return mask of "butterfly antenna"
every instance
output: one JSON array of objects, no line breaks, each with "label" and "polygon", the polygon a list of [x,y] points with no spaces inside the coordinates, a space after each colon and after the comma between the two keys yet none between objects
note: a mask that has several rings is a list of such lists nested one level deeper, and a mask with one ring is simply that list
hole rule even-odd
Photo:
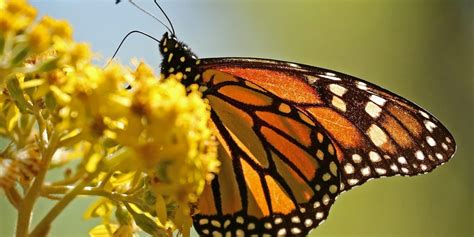
[{"label": "butterfly antenna", "polygon": [[158,7],[163,14],[167,20],[169,24],[171,27],[171,29],[174,36],[175,34],[175,32],[174,27],[171,20],[170,19],[166,13],[163,9],[158,3],[157,0],[154,0],[155,5]]},{"label": "butterfly antenna", "polygon": [[105,66],[106,67],[108,67],[117,54],[119,50],[125,41],[130,35],[135,34],[140,34],[145,36],[149,38],[158,43],[160,43],[160,40],[148,34],[141,31],[135,30],[128,33],[127,33],[121,41],[114,53],[110,60],[109,60]]},{"label": "butterfly antenna", "polygon": [[[169,20],[169,19],[165,13],[165,16],[170,24],[171,24],[171,28],[164,23],[159,19],[151,13],[140,6],[132,0],[129,0],[130,3],[138,9],[148,15],[153,18],[165,27],[166,27],[168,31],[172,32],[174,36],[174,30],[173,26]],[[163,11],[159,5],[158,6],[162,12],[164,12]],[[156,0],[155,1],[156,5],[157,4]]]}]

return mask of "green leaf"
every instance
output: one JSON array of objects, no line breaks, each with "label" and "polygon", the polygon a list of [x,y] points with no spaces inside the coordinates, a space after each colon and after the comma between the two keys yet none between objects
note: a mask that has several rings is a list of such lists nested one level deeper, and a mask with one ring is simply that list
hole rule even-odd
[{"label": "green leaf", "polygon": [[131,224],[131,217],[129,213],[124,207],[120,205],[121,206],[117,206],[117,208],[115,212],[115,215],[117,219],[121,226],[122,225],[127,225]]},{"label": "green leaf", "polygon": [[27,56],[30,48],[26,47],[17,52],[11,61],[12,66],[13,65],[16,65],[22,62]]},{"label": "green leaf", "polygon": [[57,68],[58,68],[58,66],[59,58],[52,58],[47,60],[42,63],[37,67],[36,72],[45,72],[53,70]]},{"label": "green leaf", "polygon": [[0,35],[0,55],[4,53],[3,50],[4,52],[5,42],[5,38]]},{"label": "green leaf", "polygon": [[27,112],[30,104],[29,104],[24,95],[23,91],[18,80],[15,76],[8,80],[7,81],[7,88],[10,95],[13,99],[21,112]]},{"label": "green leaf", "polygon": [[134,213],[132,214],[137,225],[144,231],[149,234],[153,236],[157,236],[158,234],[158,230],[159,228],[155,221],[145,215],[145,214]]},{"label": "green leaf", "polygon": [[48,92],[45,97],[45,102],[46,108],[47,108],[52,111],[54,111],[57,105],[56,99],[55,98],[52,92]]},{"label": "green leaf", "polygon": [[146,215],[141,213],[138,213],[132,209],[132,208],[129,204],[125,203],[125,205],[133,217],[137,226],[138,226],[144,231],[152,236],[161,236],[166,232],[159,227],[155,221]]}]

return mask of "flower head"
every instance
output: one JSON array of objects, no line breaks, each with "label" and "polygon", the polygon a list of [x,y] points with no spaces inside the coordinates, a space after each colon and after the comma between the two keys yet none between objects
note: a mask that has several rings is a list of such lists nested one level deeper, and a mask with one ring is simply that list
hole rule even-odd
[{"label": "flower head", "polygon": [[[170,235],[176,230],[180,230],[185,236],[189,236],[189,229],[192,225],[190,205],[196,202],[205,185],[218,170],[216,143],[209,127],[210,107],[196,86],[186,87],[181,84],[182,74],[171,75],[168,79],[154,74],[151,68],[141,62],[134,71],[114,62],[104,69],[92,63],[93,54],[87,44],[74,42],[72,38],[72,28],[65,22],[46,16],[35,22],[36,11],[23,0],[0,0],[0,42],[6,42],[0,54],[2,64],[0,68],[0,136],[5,137],[11,145],[0,153],[0,188],[12,188],[18,181],[25,188],[46,176],[48,169],[61,168],[65,170],[66,178],[52,183],[72,184],[83,189],[74,191],[78,194],[104,197],[86,212],[86,217],[102,217],[102,224],[92,230],[91,234],[110,236],[131,236],[139,229],[154,235]],[[52,182],[45,181],[39,190],[49,197],[48,188]],[[68,185],[52,190],[70,190]],[[78,186],[76,182],[87,182]],[[77,161],[73,167],[71,161]]]}]

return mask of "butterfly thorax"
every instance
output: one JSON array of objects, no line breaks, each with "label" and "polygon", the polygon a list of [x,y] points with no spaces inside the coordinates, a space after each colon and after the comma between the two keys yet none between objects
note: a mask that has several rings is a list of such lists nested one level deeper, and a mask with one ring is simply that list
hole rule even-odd
[{"label": "butterfly thorax", "polygon": [[183,73],[182,85],[188,86],[194,83],[198,83],[199,85],[200,80],[201,72],[197,66],[201,62],[196,56],[185,44],[177,40],[177,38],[173,35],[170,36],[168,33],[165,33],[162,38],[160,42],[160,51],[163,57],[161,68],[161,72],[166,78],[172,74]]}]

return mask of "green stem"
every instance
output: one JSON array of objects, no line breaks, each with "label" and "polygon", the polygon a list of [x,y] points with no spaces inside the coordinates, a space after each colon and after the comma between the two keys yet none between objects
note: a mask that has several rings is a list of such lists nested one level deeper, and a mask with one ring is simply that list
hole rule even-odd
[{"label": "green stem", "polygon": [[109,173],[107,173],[105,177],[100,181],[99,188],[104,188],[107,183],[112,177],[114,173],[114,171],[109,171]]},{"label": "green stem", "polygon": [[9,188],[4,189],[6,190],[5,191],[6,196],[12,205],[17,209],[18,209],[20,204],[22,200],[22,199],[20,195],[14,186],[13,186]]},{"label": "green stem", "polygon": [[57,133],[53,132],[49,141],[49,144],[42,157],[42,166],[32,185],[29,189],[25,196],[24,200],[20,203],[18,211],[17,223],[16,228],[16,237],[27,237],[29,229],[31,216],[32,216],[32,210],[36,201],[40,194],[41,188],[43,184],[48,168],[49,164],[56,149],[56,145],[59,139],[59,135]]},{"label": "green stem", "polygon": [[80,183],[71,190],[53,207],[33,230],[30,235],[32,237],[39,236],[45,236],[54,220],[77,195],[79,195],[84,188],[102,171],[99,168],[91,174],[87,175]]},{"label": "green stem", "polygon": [[79,169],[73,176],[65,178],[65,179],[53,182],[52,183],[51,185],[53,186],[68,185],[75,183],[83,176],[85,172],[86,172],[84,168],[79,168]]},{"label": "green stem", "polygon": [[84,135],[83,133],[79,133],[73,136],[69,137],[68,137],[64,139],[59,142],[59,147],[71,147],[81,141],[86,140],[84,139]]},{"label": "green stem", "polygon": [[[147,204],[142,201],[142,200],[131,195],[115,192],[108,191],[101,188],[91,187],[86,187],[78,192],[78,195],[90,196],[100,196],[105,197],[113,201],[119,202],[123,202],[132,203],[136,205],[144,208]],[[42,195],[51,195],[64,194],[69,192],[74,188],[70,186],[45,186],[42,191]]]}]

